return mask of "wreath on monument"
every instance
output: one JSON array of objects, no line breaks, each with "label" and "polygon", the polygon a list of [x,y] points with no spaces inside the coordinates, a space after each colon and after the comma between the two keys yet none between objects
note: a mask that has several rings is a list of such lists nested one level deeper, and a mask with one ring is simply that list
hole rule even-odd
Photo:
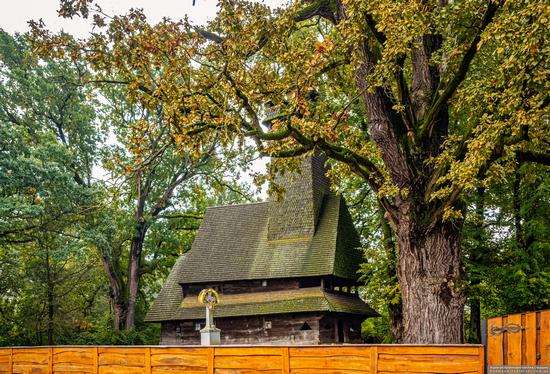
[{"label": "wreath on monument", "polygon": [[207,288],[209,289],[204,289],[200,292],[198,296],[198,300],[203,304],[207,305],[209,309],[213,309],[214,305],[219,304],[220,300],[218,293],[213,289],[211,288]]}]

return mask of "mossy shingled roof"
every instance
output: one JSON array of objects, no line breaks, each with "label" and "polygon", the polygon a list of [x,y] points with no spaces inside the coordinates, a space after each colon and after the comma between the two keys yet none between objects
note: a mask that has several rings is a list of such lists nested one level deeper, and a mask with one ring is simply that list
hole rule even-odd
[{"label": "mossy shingled roof", "polygon": [[[285,278],[331,275],[349,279],[356,279],[358,266],[362,259],[362,255],[359,249],[359,240],[343,198],[331,194],[325,196],[316,232],[312,237],[297,238],[274,241],[267,241],[268,203],[261,203],[208,208],[191,250],[180,257],[174,266],[166,282],[147,316],[146,322],[169,320],[181,317],[179,307],[183,296],[180,284],[216,282],[239,280]],[[300,312],[300,308],[315,309],[314,304],[320,305],[329,302],[325,299],[308,300],[306,304],[281,301],[280,310],[290,310],[291,303]],[[339,304],[339,311],[345,312],[344,304]],[[240,306],[234,308],[231,313],[246,307]]]},{"label": "mossy shingled roof", "polygon": [[[367,316],[377,316],[376,312],[355,295],[329,292],[318,288],[302,288],[302,289],[249,293],[233,295],[221,295],[221,302],[215,309],[215,318],[257,315],[265,315],[306,312],[339,312]],[[204,306],[200,304],[195,296],[185,297],[170,319],[177,320],[192,320],[203,319],[205,314]]]},{"label": "mossy shingled roof", "polygon": [[[359,243],[349,217],[345,217],[345,207],[341,198],[333,195],[326,195],[316,233],[312,236],[267,241],[268,203],[264,203],[216,207],[208,209],[191,249],[184,258],[185,265],[178,269],[178,278],[180,283],[199,283],[241,280],[284,278],[328,275],[332,275],[355,280],[358,263],[362,257],[358,249]],[[335,264],[336,259],[347,264]]]}]

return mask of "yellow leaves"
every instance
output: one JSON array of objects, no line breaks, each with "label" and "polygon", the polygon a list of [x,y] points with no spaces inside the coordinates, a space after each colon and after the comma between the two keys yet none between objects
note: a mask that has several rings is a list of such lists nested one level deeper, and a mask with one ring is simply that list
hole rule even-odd
[{"label": "yellow leaves", "polygon": [[37,189],[36,188],[32,186],[29,186],[25,188],[25,192],[28,194],[33,195],[37,193]]},{"label": "yellow leaves", "polygon": [[447,221],[460,220],[464,219],[464,217],[461,211],[457,209],[450,207],[446,207],[443,212],[443,213],[442,217],[444,221]]},{"label": "yellow leaves", "polygon": [[325,55],[326,55],[334,48],[334,44],[329,36],[325,36],[324,40],[317,42],[315,46],[315,50],[316,54]]},{"label": "yellow leaves", "polygon": [[397,112],[400,113],[404,113],[406,108],[405,107],[403,104],[399,103],[400,104],[396,104],[391,107]]}]

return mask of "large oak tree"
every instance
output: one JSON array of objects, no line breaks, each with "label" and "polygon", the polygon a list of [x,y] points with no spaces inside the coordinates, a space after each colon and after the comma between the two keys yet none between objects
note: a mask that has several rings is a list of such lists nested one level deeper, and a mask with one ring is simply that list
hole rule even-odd
[{"label": "large oak tree", "polygon": [[[89,7],[91,0],[64,1],[60,13],[65,16],[92,15],[97,28],[90,38],[75,44],[62,36],[51,35],[40,23],[33,24],[34,37],[42,54],[84,56],[96,74],[90,80],[124,84],[130,97],[152,107],[163,106],[164,124],[179,146],[189,152],[199,152],[216,135],[232,144],[234,138],[252,137],[261,151],[279,158],[298,157],[320,149],[336,163],[336,172],[357,174],[375,193],[398,243],[397,271],[403,299],[403,343],[462,343],[465,295],[460,248],[464,214],[461,199],[462,192],[498,181],[522,162],[549,163],[548,101],[549,9],[547,2],[534,0],[465,0],[461,1],[329,0],[300,1],[274,12],[264,5],[237,0],[222,0],[217,18],[204,28],[167,19],[152,27],[139,10],[107,20],[99,8]],[[261,124],[268,116],[269,130]]]}]

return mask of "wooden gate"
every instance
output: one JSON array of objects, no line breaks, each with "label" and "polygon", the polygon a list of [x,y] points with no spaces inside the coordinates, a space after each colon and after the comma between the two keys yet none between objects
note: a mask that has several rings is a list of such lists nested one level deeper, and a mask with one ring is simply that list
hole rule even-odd
[{"label": "wooden gate", "polygon": [[486,325],[487,366],[495,366],[550,366],[550,310],[515,314],[488,319]]}]

